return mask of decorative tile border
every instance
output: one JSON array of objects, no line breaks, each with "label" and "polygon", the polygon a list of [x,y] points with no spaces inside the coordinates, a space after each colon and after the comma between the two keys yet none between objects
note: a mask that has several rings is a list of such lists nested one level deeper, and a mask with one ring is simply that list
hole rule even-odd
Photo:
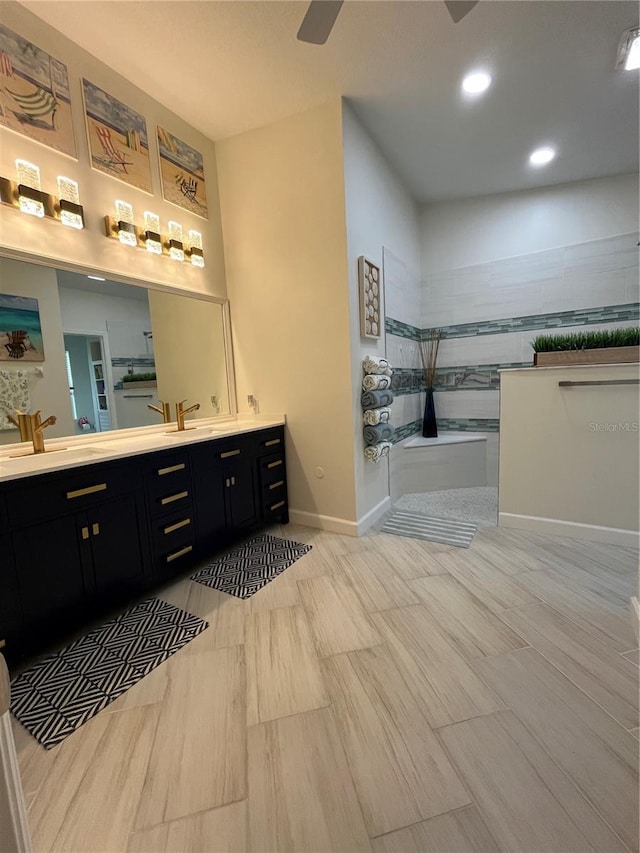
[{"label": "decorative tile border", "polygon": [[[441,327],[443,339],[491,335],[524,331],[547,331],[568,326],[595,325],[603,323],[622,322],[637,322],[640,318],[640,303],[630,303],[626,304],[605,306],[596,308],[532,315],[473,323],[459,324]],[[421,339],[425,339],[430,329],[421,329]]]},{"label": "decorative tile border", "polygon": [[[516,362],[512,363],[499,363],[483,365],[469,365],[438,368],[436,372],[436,383],[435,390],[441,392],[464,390],[499,390],[499,371],[505,369],[520,368],[532,366],[532,362]],[[422,368],[399,368],[394,370],[392,381],[392,389],[395,396],[422,393],[426,388]]]},{"label": "decorative tile border", "polygon": [[388,317],[385,320],[385,330],[387,334],[392,334],[396,336],[416,341],[421,340],[421,329],[415,326],[410,325]]},{"label": "decorative tile border", "polygon": [[[479,418],[459,418],[453,419],[441,418],[437,418],[438,431],[493,433],[499,433],[499,419]],[[422,419],[418,419],[396,428],[395,432],[391,440],[395,444],[411,436],[421,433],[422,429]]]}]

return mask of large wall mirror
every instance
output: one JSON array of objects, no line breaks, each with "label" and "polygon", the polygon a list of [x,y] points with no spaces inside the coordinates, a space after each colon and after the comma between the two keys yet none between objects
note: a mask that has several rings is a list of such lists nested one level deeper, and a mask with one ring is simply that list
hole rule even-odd
[{"label": "large wall mirror", "polygon": [[200,410],[191,417],[212,417],[232,414],[233,398],[225,305],[219,301],[107,280],[103,276],[80,274],[0,257],[0,445],[19,441],[18,432],[7,417],[13,410],[42,411],[43,417],[54,414],[58,422],[47,430],[47,437],[79,435],[162,423],[161,416],[147,407],[169,401],[174,417],[176,401],[187,399],[189,404],[200,403]]}]

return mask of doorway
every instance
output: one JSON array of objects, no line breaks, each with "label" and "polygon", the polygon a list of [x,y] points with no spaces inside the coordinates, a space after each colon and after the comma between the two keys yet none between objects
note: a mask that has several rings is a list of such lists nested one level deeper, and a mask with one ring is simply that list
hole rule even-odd
[{"label": "doorway", "polygon": [[99,333],[78,333],[64,332],[65,358],[69,385],[70,401],[74,419],[76,434],[106,431],[117,427],[111,393],[111,368],[106,337]]}]

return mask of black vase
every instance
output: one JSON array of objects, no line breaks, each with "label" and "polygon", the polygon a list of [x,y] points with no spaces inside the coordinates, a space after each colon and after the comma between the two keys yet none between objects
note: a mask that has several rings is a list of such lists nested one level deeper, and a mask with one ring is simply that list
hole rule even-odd
[{"label": "black vase", "polygon": [[427,387],[426,392],[424,414],[423,420],[422,437],[435,438],[438,436],[437,426],[433,393],[433,389]]}]

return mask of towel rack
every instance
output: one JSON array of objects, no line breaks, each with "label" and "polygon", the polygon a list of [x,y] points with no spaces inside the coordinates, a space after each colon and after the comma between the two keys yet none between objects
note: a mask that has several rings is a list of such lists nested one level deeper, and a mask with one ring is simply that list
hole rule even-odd
[{"label": "towel rack", "polygon": [[620,385],[640,385],[640,379],[620,379],[618,380],[600,380],[578,381],[559,381],[558,384],[560,387],[597,386]]}]

